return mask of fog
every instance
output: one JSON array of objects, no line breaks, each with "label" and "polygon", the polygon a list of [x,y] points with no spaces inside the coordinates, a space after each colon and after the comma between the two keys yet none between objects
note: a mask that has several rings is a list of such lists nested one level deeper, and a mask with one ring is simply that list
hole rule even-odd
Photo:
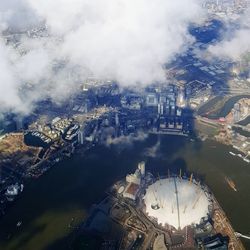
[{"label": "fog", "polygon": [[228,32],[224,34],[220,42],[216,43],[216,44],[209,47],[208,50],[214,57],[221,58],[230,59],[236,61],[240,60],[241,58],[245,53],[250,51],[250,9],[248,8],[238,21],[238,28],[236,29],[231,30],[229,25],[228,30]]},{"label": "fog", "polygon": [[[26,113],[30,112],[37,101],[46,97],[50,97],[55,101],[63,100],[79,89],[79,85],[90,75],[100,79],[109,79],[117,81],[122,86],[140,85],[144,86],[156,81],[165,81],[164,64],[174,59],[178,53],[184,52],[195,39],[189,34],[188,29],[191,23],[196,22],[203,18],[205,14],[201,6],[201,0],[157,0],[153,1],[147,0],[109,0],[105,1],[99,0],[88,1],[84,0],[1,0],[0,5],[0,27],[1,31],[0,48],[0,89],[1,95],[0,102],[1,110],[8,110]],[[20,38],[17,47],[6,41],[6,34],[30,30],[35,27],[45,26],[46,30],[43,34],[35,37],[28,36],[26,31]]]}]

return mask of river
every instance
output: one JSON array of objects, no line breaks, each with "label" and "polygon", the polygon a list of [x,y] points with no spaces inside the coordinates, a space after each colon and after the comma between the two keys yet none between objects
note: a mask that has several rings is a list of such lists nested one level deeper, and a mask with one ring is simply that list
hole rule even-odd
[{"label": "river", "polygon": [[208,118],[213,119],[217,119],[221,117],[226,117],[232,109],[233,108],[235,103],[237,103],[240,99],[245,98],[250,98],[250,95],[246,94],[247,95],[238,95],[230,97],[218,110],[216,108],[216,111],[213,111],[207,115],[205,114],[208,112],[212,109],[213,109],[216,104],[222,100],[222,98],[221,96],[217,96],[213,98],[206,103],[200,107],[197,113],[200,115],[206,115]]},{"label": "river", "polygon": [[[67,243],[66,237],[70,232],[69,223],[73,217],[75,225],[86,218],[91,205],[100,201],[105,195],[105,190],[117,180],[122,178],[129,172],[133,172],[140,160],[146,160],[146,168],[156,174],[167,174],[168,169],[177,173],[181,167],[183,173],[193,173],[201,178],[212,190],[231,221],[235,230],[244,233],[250,233],[250,197],[249,193],[250,187],[250,165],[237,157],[231,156],[228,152],[233,148],[211,141],[202,142],[198,141],[191,142],[188,138],[173,136],[161,136],[151,135],[143,140],[132,143],[119,144],[108,147],[104,146],[97,146],[89,150],[84,156],[76,155],[71,158],[59,163],[46,174],[39,179],[30,181],[25,186],[24,191],[11,208],[8,213],[0,222],[0,249],[14,250],[64,249]],[[223,178],[228,175],[235,183],[239,192],[234,192],[227,184]],[[16,223],[21,220],[22,224],[18,229]],[[245,246],[250,250],[250,244]]]}]

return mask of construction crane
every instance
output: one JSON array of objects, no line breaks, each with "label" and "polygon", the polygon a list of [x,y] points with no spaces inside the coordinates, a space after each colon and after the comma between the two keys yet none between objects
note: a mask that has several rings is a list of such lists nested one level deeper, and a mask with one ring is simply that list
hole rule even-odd
[{"label": "construction crane", "polygon": [[182,169],[180,169],[179,174],[179,178],[182,179]]},{"label": "construction crane", "polygon": [[160,185],[162,185],[161,180],[158,172],[158,179],[160,183]]}]

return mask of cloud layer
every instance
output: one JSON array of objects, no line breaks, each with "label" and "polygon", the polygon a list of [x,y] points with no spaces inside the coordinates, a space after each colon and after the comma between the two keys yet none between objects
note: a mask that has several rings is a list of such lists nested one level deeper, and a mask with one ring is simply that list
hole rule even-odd
[{"label": "cloud layer", "polygon": [[248,8],[238,21],[238,25],[239,25],[238,29],[230,30],[229,26],[229,31],[220,42],[214,45],[211,45],[208,49],[208,50],[212,55],[216,57],[220,57],[230,59],[236,61],[240,60],[240,59],[246,52],[250,52],[250,8]]},{"label": "cloud layer", "polygon": [[28,112],[34,102],[47,96],[52,97],[55,101],[65,98],[75,91],[83,80],[90,75],[100,78],[117,80],[123,86],[138,84],[145,85],[157,81],[164,81],[164,74],[163,65],[173,59],[177,54],[183,51],[195,40],[188,32],[189,23],[195,22],[204,16],[199,0],[132,0],[87,0],[1,0],[0,5],[0,29],[6,34],[6,30],[12,33],[21,30],[30,29],[38,26],[45,25],[47,31],[39,32],[43,35],[30,37],[26,34],[19,37],[18,47],[6,41],[6,36],[2,36],[0,40],[0,92],[5,94],[0,96],[0,105],[2,109],[12,109],[16,111]]}]

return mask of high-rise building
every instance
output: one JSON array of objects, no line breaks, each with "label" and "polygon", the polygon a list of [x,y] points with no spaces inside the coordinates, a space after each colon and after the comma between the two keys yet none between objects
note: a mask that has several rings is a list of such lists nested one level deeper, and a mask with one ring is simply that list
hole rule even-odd
[{"label": "high-rise building", "polygon": [[241,115],[240,108],[240,104],[239,103],[235,103],[233,110],[233,118],[234,122],[238,122],[240,119],[240,113]]},{"label": "high-rise building", "polygon": [[16,130],[19,131],[23,129],[23,118],[19,116],[15,118],[15,120]]},{"label": "high-rise building", "polygon": [[157,94],[151,93],[147,95],[146,98],[146,105],[149,106],[157,106],[158,104],[158,99],[156,95]]},{"label": "high-rise building", "polygon": [[82,145],[84,142],[84,132],[81,130],[79,130],[78,135],[78,143]]},{"label": "high-rise building", "polygon": [[140,171],[142,176],[145,176],[145,162],[143,161],[138,164],[138,168]]},{"label": "high-rise building", "polygon": [[164,107],[163,103],[159,103],[158,106],[158,115],[163,115],[164,113]]},{"label": "high-rise building", "polygon": [[116,127],[118,127],[120,123],[119,122],[119,117],[117,112],[115,115],[115,123]]},{"label": "high-rise building", "polygon": [[185,98],[184,90],[182,87],[179,91],[177,99],[177,106],[181,107],[185,107],[186,103]]}]

